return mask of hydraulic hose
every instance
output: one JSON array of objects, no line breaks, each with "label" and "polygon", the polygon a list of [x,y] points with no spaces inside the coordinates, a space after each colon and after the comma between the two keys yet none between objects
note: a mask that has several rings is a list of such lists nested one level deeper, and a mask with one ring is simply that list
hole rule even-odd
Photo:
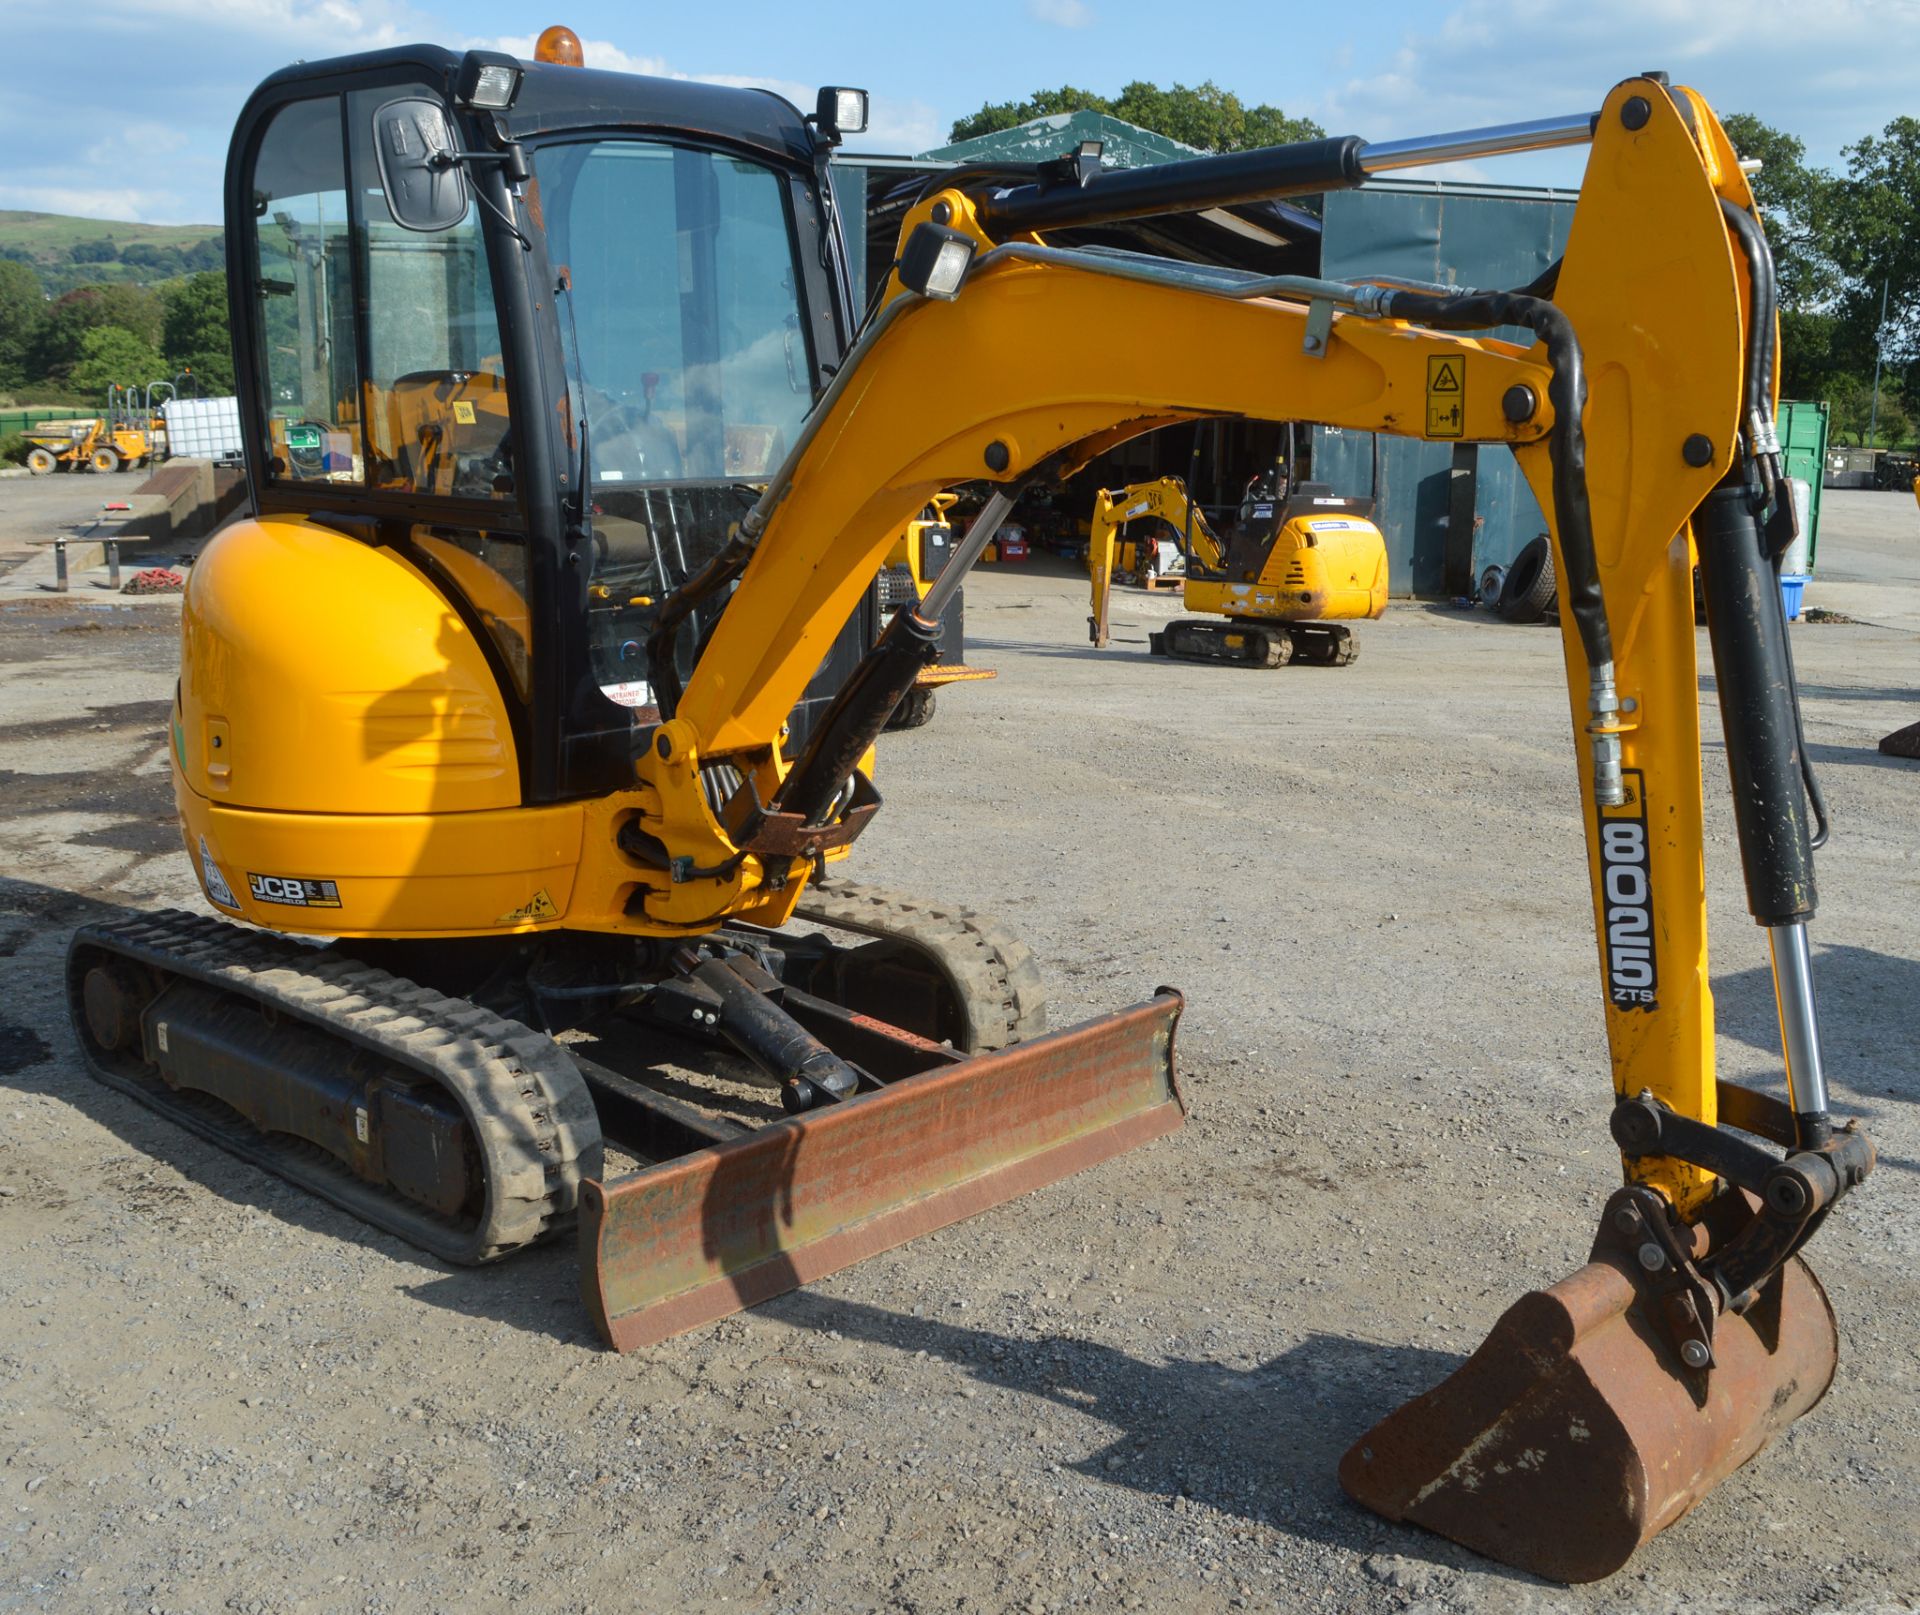
[{"label": "hydraulic hose", "polygon": [[1773,424],[1771,389],[1776,360],[1777,287],[1771,251],[1758,221],[1745,209],[1723,198],[1720,204],[1723,217],[1739,243],[1746,262],[1750,288],[1750,304],[1744,384],[1744,422],[1749,448],[1761,478],[1763,499],[1768,505],[1784,501],[1787,518],[1783,540],[1769,545],[1782,553],[1794,538],[1791,490],[1781,485],[1779,447]]},{"label": "hydraulic hose", "polygon": [[[1771,407],[1772,380],[1777,359],[1777,278],[1769,243],[1759,220],[1750,211],[1722,198],[1722,215],[1739,243],[1748,268],[1750,287],[1750,307],[1744,395],[1749,446],[1763,485],[1760,508],[1771,502],[1776,518],[1768,524],[1767,549],[1776,573],[1797,534],[1798,514],[1790,480],[1784,476]],[[1781,604],[1781,643],[1789,677],[1800,772],[1814,823],[1810,846],[1815,851],[1827,845],[1831,828],[1825,797],[1808,753],[1790,641]]]},{"label": "hydraulic hose", "polygon": [[676,660],[678,632],[698,607],[740,576],[753,555],[754,543],[738,531],[709,562],[665,600],[647,642],[649,680],[656,704],[663,719],[672,719],[684,692]]},{"label": "hydraulic hose", "polygon": [[1624,802],[1620,741],[1613,727],[1619,709],[1611,634],[1600,583],[1587,480],[1583,416],[1587,395],[1583,353],[1570,320],[1558,306],[1526,291],[1474,291],[1448,296],[1395,288],[1385,294],[1383,313],[1440,329],[1467,330],[1518,324],[1538,336],[1547,350],[1551,375],[1547,393],[1555,414],[1547,445],[1551,463],[1555,525],[1566,567],[1565,602],[1575,622],[1588,664],[1595,798],[1603,806]]}]

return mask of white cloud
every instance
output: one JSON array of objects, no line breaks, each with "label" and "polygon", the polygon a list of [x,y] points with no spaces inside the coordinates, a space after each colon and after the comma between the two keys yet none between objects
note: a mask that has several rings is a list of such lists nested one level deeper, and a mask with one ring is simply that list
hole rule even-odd
[{"label": "white cloud", "polygon": [[1095,21],[1095,14],[1085,0],[1027,0],[1027,10],[1030,17],[1039,22],[1066,29],[1078,29],[1090,26]]},{"label": "white cloud", "polygon": [[[1663,69],[1698,90],[1719,112],[1748,112],[1804,140],[1814,162],[1838,166],[1841,148],[1920,104],[1920,57],[1888,45],[1910,36],[1920,13],[1913,0],[1831,0],[1816,8],[1780,0],[1618,0],[1606,5],[1555,0],[1463,0],[1427,29],[1410,31],[1366,73],[1335,84],[1303,106],[1333,133],[1354,133],[1377,140],[1595,109],[1615,82],[1648,69]],[[1534,177],[1517,171],[1549,161],[1494,164],[1489,176],[1503,181]],[[1525,62],[1521,92],[1502,63]]]},{"label": "white cloud", "polygon": [[190,217],[181,198],[173,193],[138,187],[96,188],[55,185],[23,185],[0,182],[0,208],[144,223],[174,223]]},{"label": "white cloud", "polygon": [[[583,39],[581,45],[585,64],[594,69],[652,76],[686,78],[690,75],[674,73],[662,57],[633,55],[607,40]],[[497,50],[513,55],[525,61],[533,61],[538,35],[523,35],[470,39],[467,43],[468,47]]]},{"label": "white cloud", "polygon": [[[785,98],[804,113],[812,110],[819,86],[771,75],[704,73],[680,71],[661,57],[633,55],[610,41],[582,40],[584,63],[593,68],[741,88],[767,89]],[[852,148],[891,153],[915,153],[943,142],[947,126],[929,105],[918,100],[875,95],[871,99],[869,127],[865,134],[850,141]],[[537,36],[521,35],[470,41],[475,46],[503,51],[531,60]]]}]

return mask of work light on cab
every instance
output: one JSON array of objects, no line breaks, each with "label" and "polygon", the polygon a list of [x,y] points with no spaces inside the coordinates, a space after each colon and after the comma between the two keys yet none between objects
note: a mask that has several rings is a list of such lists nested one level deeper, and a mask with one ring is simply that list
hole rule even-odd
[{"label": "work light on cab", "polygon": [[518,95],[524,71],[516,59],[503,53],[470,49],[463,58],[456,86],[456,99],[463,106],[486,111],[505,111],[511,108]]},{"label": "work light on cab", "polygon": [[813,122],[828,144],[837,146],[846,135],[865,132],[869,119],[869,94],[863,89],[828,85],[818,91]]}]

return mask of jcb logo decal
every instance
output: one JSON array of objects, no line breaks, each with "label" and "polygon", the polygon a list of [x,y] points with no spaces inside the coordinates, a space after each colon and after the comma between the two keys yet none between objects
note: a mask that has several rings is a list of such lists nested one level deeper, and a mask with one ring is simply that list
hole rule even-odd
[{"label": "jcb logo decal", "polygon": [[1609,1000],[1618,1008],[1652,1010],[1657,1002],[1657,967],[1652,917],[1650,862],[1643,775],[1635,769],[1624,773],[1628,799],[1624,805],[1600,810],[1601,875]]},{"label": "jcb logo decal", "polygon": [[341,904],[337,884],[334,880],[264,875],[248,873],[249,891],[255,901],[286,906],[339,908]]}]

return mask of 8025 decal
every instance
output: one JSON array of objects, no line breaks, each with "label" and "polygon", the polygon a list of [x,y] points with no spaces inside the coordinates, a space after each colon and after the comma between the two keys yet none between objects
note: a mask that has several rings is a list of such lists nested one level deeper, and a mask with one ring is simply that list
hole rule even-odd
[{"label": "8025 decal", "polygon": [[1643,775],[1637,770],[1625,770],[1626,803],[1599,810],[1602,894],[1608,998],[1618,1008],[1652,1010],[1657,1004],[1657,965],[1652,916],[1651,874]]}]

